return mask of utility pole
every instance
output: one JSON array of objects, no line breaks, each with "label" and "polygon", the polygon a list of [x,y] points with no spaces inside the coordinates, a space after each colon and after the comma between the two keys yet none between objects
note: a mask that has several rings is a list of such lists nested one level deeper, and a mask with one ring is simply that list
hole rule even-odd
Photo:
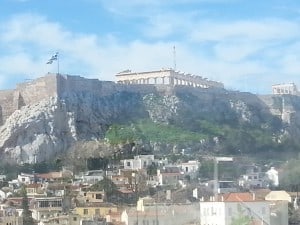
[{"label": "utility pole", "polygon": [[156,203],[155,204],[156,208],[155,206],[156,212],[156,225],[160,224],[158,222],[158,205],[157,207],[159,196],[159,183],[156,188],[157,189],[156,198]]},{"label": "utility pole", "polygon": [[136,172],[133,172],[132,174],[132,178],[134,178],[134,189],[136,197],[136,218],[137,220],[136,225],[140,224],[139,223],[138,207],[138,199],[139,197],[137,183],[137,176]]}]

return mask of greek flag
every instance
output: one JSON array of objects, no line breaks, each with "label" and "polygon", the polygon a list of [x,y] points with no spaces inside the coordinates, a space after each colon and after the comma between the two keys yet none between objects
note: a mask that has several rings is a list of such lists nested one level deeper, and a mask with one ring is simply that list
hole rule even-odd
[{"label": "greek flag", "polygon": [[52,64],[53,62],[54,61],[58,60],[58,54],[60,53],[56,52],[48,61],[46,64]]}]

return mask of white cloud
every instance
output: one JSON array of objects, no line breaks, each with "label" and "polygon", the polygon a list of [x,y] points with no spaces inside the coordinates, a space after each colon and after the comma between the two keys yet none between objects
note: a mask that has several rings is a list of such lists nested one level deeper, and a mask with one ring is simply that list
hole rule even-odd
[{"label": "white cloud", "polygon": [[248,57],[260,50],[264,48],[266,46],[263,44],[258,42],[237,40],[239,41],[237,41],[221,42],[217,43],[214,47],[215,54],[217,58],[223,61],[236,62],[243,60]]},{"label": "white cloud", "polygon": [[[299,25],[286,21],[250,22],[242,21],[233,23],[215,22],[195,22],[207,31],[194,31],[191,20],[187,22],[184,35],[188,35],[192,32],[193,41],[156,41],[148,42],[138,39],[124,43],[114,36],[107,33],[103,35],[78,33],[65,29],[61,24],[49,21],[45,17],[38,15],[24,14],[15,16],[10,20],[0,24],[0,48],[6,55],[0,55],[0,84],[4,85],[6,80],[11,80],[11,76],[28,77],[34,78],[44,75],[47,71],[56,72],[56,65],[45,65],[47,59],[56,51],[60,51],[60,72],[98,78],[102,80],[114,80],[114,74],[125,69],[131,69],[135,71],[154,70],[163,68],[173,67],[173,45],[176,45],[177,55],[177,68],[181,70],[224,82],[227,87],[247,90],[246,84],[253,84],[257,89],[261,86],[261,90],[268,90],[272,84],[284,81],[288,74],[297,74],[300,69],[298,65],[299,59],[297,55],[300,49],[300,44],[293,44],[293,40],[300,37],[298,31],[294,30]],[[171,29],[166,28],[166,36],[176,27],[184,26],[180,21],[175,23],[170,22]],[[202,41],[209,44],[204,49]],[[207,50],[211,51],[211,56],[207,56]],[[300,79],[293,76],[296,80],[294,82],[300,81]],[[275,50],[279,48],[282,54]],[[289,46],[284,42],[290,42]],[[0,89],[6,88],[0,85]]]},{"label": "white cloud", "polygon": [[222,22],[216,21],[211,21],[196,23],[194,31],[191,34],[191,39],[196,42],[213,41],[226,41],[229,39],[232,41],[241,39],[245,40],[266,41],[271,41],[284,40],[299,36],[300,32],[300,27],[297,23],[283,20],[275,19],[267,19],[269,20],[247,21]]}]

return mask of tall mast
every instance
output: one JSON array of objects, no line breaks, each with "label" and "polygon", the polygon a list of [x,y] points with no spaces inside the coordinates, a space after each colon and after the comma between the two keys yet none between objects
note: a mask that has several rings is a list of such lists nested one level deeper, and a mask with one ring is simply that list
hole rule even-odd
[{"label": "tall mast", "polygon": [[176,49],[174,44],[173,49],[173,68],[175,72],[176,70]]},{"label": "tall mast", "polygon": [[59,76],[59,52],[56,53],[57,57],[57,73]]}]

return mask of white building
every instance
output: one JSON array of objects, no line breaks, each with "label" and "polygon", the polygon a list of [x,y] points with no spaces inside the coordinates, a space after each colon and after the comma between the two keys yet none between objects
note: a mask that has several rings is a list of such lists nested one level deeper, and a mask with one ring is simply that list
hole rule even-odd
[{"label": "white building", "polygon": [[189,175],[193,178],[197,176],[197,174],[200,164],[198,161],[194,160],[190,160],[190,161],[183,163],[180,164],[181,168],[185,175]]},{"label": "white building", "polygon": [[158,203],[152,198],[147,197],[139,200],[136,208],[130,208],[123,211],[121,215],[121,221],[125,223],[125,225],[134,225],[138,224],[149,225],[174,225],[191,224],[195,224],[199,223],[199,203],[177,204],[172,204]]},{"label": "white building", "polygon": [[272,168],[266,172],[266,174],[269,180],[271,181],[272,185],[277,187],[279,185],[279,181],[278,172],[274,167],[270,167]]},{"label": "white building", "polygon": [[33,182],[34,180],[34,176],[35,175],[31,174],[22,173],[18,175],[17,179],[19,183],[25,184],[29,184]]},{"label": "white building", "polygon": [[272,191],[265,196],[265,200],[269,201],[271,206],[271,212],[273,216],[271,218],[271,224],[274,225],[287,225],[288,223],[288,203],[290,203],[292,202],[292,198],[290,194],[285,191]]},{"label": "white building", "polygon": [[249,222],[254,222],[260,224],[270,224],[270,215],[271,215],[269,202],[265,201],[259,201],[255,199],[255,196],[250,193],[231,193],[220,196],[220,201],[212,201],[200,202],[200,225],[230,225],[236,220],[243,218]]},{"label": "white building", "polygon": [[123,161],[124,169],[128,169],[137,170],[145,169],[153,163],[155,162],[154,157],[154,155],[137,155],[139,156],[134,156],[134,159],[126,159]]},{"label": "white building", "polygon": [[10,206],[3,204],[1,204],[0,207],[0,224],[7,225],[23,225],[23,219],[19,214],[15,207]]},{"label": "white building", "polygon": [[157,172],[157,178],[160,185],[171,185],[176,186],[183,177],[183,175],[181,172],[180,168],[176,166],[166,166],[161,169],[158,169]]},{"label": "white building", "polygon": [[40,221],[46,221],[50,218],[54,218],[59,216],[62,215],[63,208],[62,199],[61,197],[45,197],[43,198],[36,198],[32,200],[33,207],[30,209],[32,212],[32,216],[35,220]]},{"label": "white building", "polygon": [[245,174],[244,174],[239,178],[238,183],[239,186],[245,188],[263,188],[267,187],[266,177],[265,173],[262,172],[260,167],[254,166],[248,166],[248,167]]},{"label": "white building", "polygon": [[104,171],[102,170],[92,170],[88,171],[81,177],[82,181],[87,183],[94,184],[98,182],[99,181],[103,180],[104,176]]}]

